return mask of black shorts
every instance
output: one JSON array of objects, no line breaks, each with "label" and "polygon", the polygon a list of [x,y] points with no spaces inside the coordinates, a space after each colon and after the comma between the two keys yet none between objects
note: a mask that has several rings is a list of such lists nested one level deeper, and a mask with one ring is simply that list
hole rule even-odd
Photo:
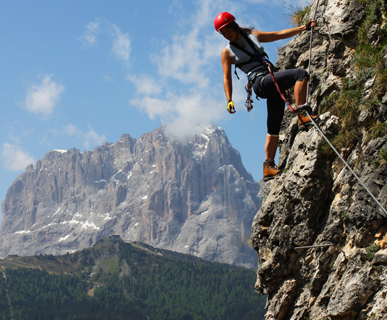
[{"label": "black shorts", "polygon": [[[264,81],[261,89],[263,92],[264,96],[260,96],[258,88],[261,82],[262,77],[258,77],[254,80],[253,87],[254,91],[259,97],[267,99],[267,111],[268,115],[267,120],[267,133],[270,135],[278,135],[279,133],[282,120],[284,113],[285,103],[278,92],[271,75],[268,74],[264,76]],[[309,79],[309,75],[305,69],[292,69],[284,71],[276,72],[275,71],[274,76],[283,94],[285,90],[292,88],[296,82],[301,81],[305,79]]]}]

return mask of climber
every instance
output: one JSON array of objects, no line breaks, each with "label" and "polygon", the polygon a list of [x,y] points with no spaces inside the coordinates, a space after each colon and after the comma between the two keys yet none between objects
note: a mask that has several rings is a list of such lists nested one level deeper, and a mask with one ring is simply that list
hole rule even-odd
[{"label": "climber", "polygon": [[[272,179],[282,172],[276,166],[274,161],[279,139],[280,126],[283,118],[285,105],[268,69],[264,64],[269,61],[260,42],[271,42],[292,37],[306,30],[309,30],[317,24],[314,20],[303,26],[292,28],[274,32],[267,32],[257,31],[252,28],[241,28],[235,21],[235,17],[227,12],[222,12],[215,18],[214,23],[216,31],[223,35],[229,42],[228,46],[222,51],[221,57],[223,69],[223,80],[224,88],[227,100],[227,109],[230,114],[236,113],[232,97],[232,81],[231,72],[233,64],[247,74],[248,82],[252,86],[257,97],[263,98],[267,99],[267,134],[265,146],[265,151],[266,159],[263,166],[264,178],[265,181]],[[309,74],[304,69],[292,69],[273,73],[280,90],[282,92],[294,86],[294,96],[298,109],[306,105],[306,97]],[[299,126],[310,123],[310,118],[299,113]]]}]

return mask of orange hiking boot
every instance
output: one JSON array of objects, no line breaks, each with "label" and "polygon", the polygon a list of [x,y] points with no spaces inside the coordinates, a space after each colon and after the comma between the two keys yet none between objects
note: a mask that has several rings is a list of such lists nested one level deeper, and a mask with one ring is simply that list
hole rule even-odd
[{"label": "orange hiking boot", "polygon": [[263,171],[264,181],[267,181],[272,179],[276,176],[282,173],[282,170],[279,170],[276,166],[274,162],[274,160],[266,160],[263,164]]},{"label": "orange hiking boot", "polygon": [[[312,109],[307,102],[304,104],[296,107],[294,111],[298,112],[297,113],[298,119],[298,127],[299,129],[303,129],[309,127],[312,123],[310,117],[306,115],[306,111],[310,116],[312,113]],[[314,115],[311,116],[314,121],[316,121],[320,118],[319,117],[318,115],[313,116]]]},{"label": "orange hiking boot", "polygon": [[[300,112],[298,115],[298,127],[302,129],[308,127],[313,124],[312,123],[310,117]],[[319,117],[318,115],[311,115],[312,119],[315,121],[317,121]]]}]

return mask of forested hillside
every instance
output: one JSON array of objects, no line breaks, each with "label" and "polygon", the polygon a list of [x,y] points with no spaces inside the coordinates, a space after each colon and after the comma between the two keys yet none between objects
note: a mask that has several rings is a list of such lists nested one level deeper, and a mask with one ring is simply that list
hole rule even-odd
[{"label": "forested hillside", "polygon": [[191,320],[212,319],[263,319],[265,311],[264,306],[265,299],[256,295],[253,286],[255,275],[254,271],[223,264],[210,263],[204,260],[165,250],[161,250],[139,244],[131,244],[118,240],[105,240],[100,241],[93,248],[62,256],[9,257],[0,261],[0,269],[4,271],[0,283],[0,320],[16,319],[41,320],[52,319],[161,319]]}]

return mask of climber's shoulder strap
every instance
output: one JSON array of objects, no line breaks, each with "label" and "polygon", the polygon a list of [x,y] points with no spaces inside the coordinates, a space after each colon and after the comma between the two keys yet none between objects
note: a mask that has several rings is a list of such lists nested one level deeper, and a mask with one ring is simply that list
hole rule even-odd
[{"label": "climber's shoulder strap", "polygon": [[[234,72],[236,76],[238,79],[239,81],[239,77],[236,68],[237,68],[241,69],[244,65],[248,64],[256,58],[255,54],[254,54],[238,44],[239,43],[234,42],[230,42],[230,46],[233,46],[239,50],[243,52],[247,55],[250,56],[250,60],[246,62],[242,62],[237,64],[235,64],[235,70]],[[249,44],[255,53],[255,48],[249,43]]]},{"label": "climber's shoulder strap", "polygon": [[244,33],[243,34],[243,35],[245,39],[250,46],[254,51],[258,58],[260,62],[266,65],[266,63],[269,63],[272,71],[275,72],[279,71],[280,70],[276,67],[274,65],[269,59],[268,55],[265,53],[267,52],[259,53],[259,51],[255,50],[255,47],[253,42],[249,36]]},{"label": "climber's shoulder strap", "polygon": [[[236,67],[240,68],[247,64],[251,63],[251,61],[255,60],[260,62],[262,65],[266,67],[266,62],[269,63],[273,71],[278,71],[274,66],[269,60],[268,56],[265,52],[261,53],[257,50],[252,40],[246,33],[242,32],[242,35],[251,48],[253,52],[247,50],[234,41],[230,42],[230,46],[233,46],[247,55],[251,57],[249,61],[240,63],[235,65]],[[239,78],[235,68],[235,75],[236,73],[238,80]]]},{"label": "climber's shoulder strap", "polygon": [[249,56],[250,56],[250,60],[248,62],[244,62],[237,64],[235,64],[235,68],[234,72],[238,80],[240,80],[240,79],[237,72],[236,68],[240,68],[240,70],[242,66],[251,62],[251,61],[254,57],[254,55],[250,52],[235,42],[229,42],[230,46],[233,46],[239,50],[243,52]]},{"label": "climber's shoulder strap", "polygon": [[[234,42],[230,42],[230,46],[231,45],[235,47],[246,54],[252,58],[256,57],[255,56],[253,53],[247,50],[243,47],[238,44],[239,43]],[[254,51],[255,53],[255,49],[253,46],[252,48]],[[250,42],[249,45],[251,46]]]}]

